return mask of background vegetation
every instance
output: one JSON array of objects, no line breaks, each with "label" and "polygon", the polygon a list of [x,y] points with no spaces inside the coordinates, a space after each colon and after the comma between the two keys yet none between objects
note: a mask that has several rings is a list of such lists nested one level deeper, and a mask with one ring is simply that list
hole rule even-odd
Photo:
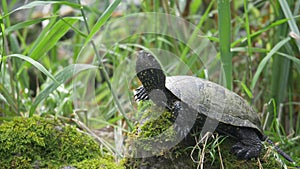
[{"label": "background vegetation", "polygon": [[[126,15],[139,12],[159,12],[168,13],[183,18],[196,25],[213,43],[224,66],[227,87],[231,89],[248,100],[261,115],[265,132],[273,140],[284,150],[298,161],[300,156],[300,115],[300,36],[298,28],[299,20],[300,1],[292,0],[275,0],[233,1],[229,2],[220,0],[190,0],[184,1],[176,0],[110,1],[106,0],[76,1],[35,1],[1,0],[1,23],[0,67],[0,122],[7,121],[19,116],[54,116],[71,123],[69,119],[77,117],[98,134],[112,141],[123,137],[122,133],[130,131],[135,118],[134,112],[123,114],[115,104],[119,96],[115,95],[111,85],[114,71],[126,60],[131,53],[142,48],[160,48],[179,55],[184,54],[181,59],[196,73],[199,68],[199,64],[192,61],[193,54],[185,48],[185,44],[178,43],[169,37],[154,35],[144,35],[134,36],[116,43],[113,47],[102,46],[97,50],[100,73],[95,76],[95,102],[98,106],[95,114],[86,110],[77,110],[73,103],[74,71],[74,64],[81,60],[83,47],[95,36],[101,36],[101,32],[105,27],[107,21],[112,21]],[[115,151],[119,151],[118,142],[105,143],[105,148]],[[130,90],[128,87],[126,93],[130,93],[132,88],[138,87],[138,81],[134,80]],[[83,59],[82,63],[90,63],[94,56]],[[80,71],[95,67],[83,67]],[[77,80],[76,85],[81,85]]]}]

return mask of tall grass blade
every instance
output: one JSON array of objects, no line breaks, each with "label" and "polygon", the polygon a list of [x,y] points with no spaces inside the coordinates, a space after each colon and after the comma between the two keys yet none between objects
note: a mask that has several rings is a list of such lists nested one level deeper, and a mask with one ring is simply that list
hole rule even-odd
[{"label": "tall grass blade", "polygon": [[7,103],[7,101],[4,96],[0,93],[0,100],[6,103]]},{"label": "tall grass blade", "polygon": [[245,91],[247,95],[251,100],[253,97],[253,95],[249,89],[246,85],[245,83],[241,82],[240,82],[244,91]]},{"label": "tall grass blade", "polygon": [[[5,0],[3,0],[1,4],[2,5],[1,8],[2,6],[1,12],[2,13],[2,9],[3,11],[3,14],[5,14],[7,14],[9,9],[8,8],[7,1]],[[10,19],[8,19],[10,18],[6,19],[6,26],[9,27],[10,25]],[[5,18],[0,13],[0,19],[2,23],[2,19]]]},{"label": "tall grass blade", "polygon": [[218,25],[220,44],[220,49],[221,59],[225,75],[225,83],[227,88],[231,90],[232,88],[232,55],[230,51],[231,37],[231,16],[230,1],[228,0],[218,0]]},{"label": "tall grass blade", "polygon": [[31,20],[26,21],[19,23],[16,24],[11,26],[6,29],[6,33],[8,34],[20,29],[24,28],[28,27],[27,28],[32,25],[40,23],[45,20],[52,19],[50,18],[55,18],[58,16],[52,16],[50,17],[42,18]]},{"label": "tall grass blade", "polygon": [[0,90],[1,94],[6,101],[9,105],[12,110],[15,114],[18,114],[18,107],[15,101],[15,100],[11,94],[11,92],[10,94],[6,88],[4,88],[3,84],[0,83]]},{"label": "tall grass blade", "polygon": [[55,4],[65,5],[75,8],[80,9],[81,6],[75,3],[70,2],[66,1],[33,1],[33,2],[26,4],[20,7],[15,9],[3,16],[4,17],[5,17],[12,14],[13,13],[17,11],[27,9],[31,9],[38,6],[52,5]]},{"label": "tall grass blade", "polygon": [[56,45],[59,40],[65,35],[70,28],[70,25],[72,25],[76,23],[76,22],[81,19],[78,17],[68,17],[60,19],[56,22],[48,33],[44,34],[45,35],[41,38],[42,40],[37,43],[39,44],[35,44],[33,48],[30,51],[30,57],[36,60],[43,56],[47,52]]},{"label": "tall grass blade", "polygon": [[[208,14],[209,16],[209,11],[210,11],[215,1],[216,0],[212,0],[207,8],[205,12],[201,18],[199,22],[196,27],[198,28],[194,30],[187,44],[192,44],[190,43],[194,42],[195,38],[198,38],[198,34],[201,33],[198,31],[200,31],[203,24],[205,20],[209,17]],[[190,49],[190,47],[188,46],[186,46],[183,51],[180,57],[183,60],[185,60],[188,53]]]},{"label": "tall grass blade", "polygon": [[90,41],[97,32],[104,24],[109,18],[113,12],[117,7],[120,4],[121,0],[114,0],[109,6],[103,13],[97,21],[95,25],[92,28],[88,36],[85,41],[84,46]]},{"label": "tall grass blade", "polygon": [[29,57],[24,55],[18,54],[12,54],[5,57],[13,57],[25,60],[26,61],[32,65],[43,73],[48,77],[52,79],[55,83],[58,83],[56,79],[52,76],[50,72],[48,71],[47,70],[43,65]]},{"label": "tall grass blade", "polygon": [[[67,32],[70,29],[71,25],[75,24],[79,19],[80,21],[80,17],[67,17],[59,20],[50,28],[51,25],[49,23],[49,29],[47,28],[43,30],[39,37],[35,42],[32,47],[29,53],[29,55],[32,59],[37,60],[43,56],[58,43],[58,42]],[[19,68],[18,75],[24,68],[24,66],[28,66],[28,64],[23,64],[20,69]]]},{"label": "tall grass blade", "polygon": [[300,66],[300,59],[299,59],[295,57],[284,53],[278,52],[277,53],[277,54],[289,59]]},{"label": "tall grass blade", "polygon": [[265,66],[272,56],[284,45],[292,38],[288,37],[284,39],[275,45],[272,49],[264,58],[260,63],[255,74],[251,83],[251,87],[250,88],[252,92],[257,82],[259,77],[263,70]]},{"label": "tall grass blade", "polygon": [[[277,106],[276,111],[279,112],[277,118],[281,120],[280,121],[282,126],[285,126],[286,121],[285,117],[289,117],[287,113],[282,111],[282,108],[281,103],[285,100],[288,87],[289,78],[291,74],[291,60],[284,57],[281,57],[276,54],[274,58],[273,64],[272,67],[272,72],[271,95],[270,97],[274,98],[276,106]],[[287,37],[290,31],[289,28],[289,23],[291,18],[287,18],[284,11],[282,10],[281,3],[277,3],[273,5],[276,12],[276,19],[280,19],[284,18],[288,19],[288,23],[280,25],[275,29],[274,38],[274,42],[277,43],[281,41],[283,37]],[[292,48],[292,43],[288,42],[284,47],[284,48],[279,49],[279,52],[285,53],[289,55],[294,55],[293,46]],[[285,1],[288,3],[283,3],[287,6],[285,10],[289,10],[289,6],[293,6],[294,2],[293,0],[289,1]],[[270,115],[270,119],[275,118],[277,117],[275,116],[271,116],[274,114],[271,112],[275,110],[271,107],[269,107]],[[268,124],[270,125],[270,121]]]},{"label": "tall grass blade", "polygon": [[[290,20],[288,20],[288,24],[292,32],[298,34],[296,35],[300,36],[300,33],[296,22],[288,4],[286,0],[279,0],[280,5],[285,16],[285,17]],[[300,52],[300,39],[295,39],[296,41],[299,52]]]},{"label": "tall grass blade", "polygon": [[99,62],[101,69],[100,68],[100,73],[103,74],[105,82],[106,82],[111,93],[116,104],[116,106],[121,114],[123,115],[126,122],[131,129],[133,129],[133,125],[130,121],[126,115],[124,110],[120,103],[116,94],[113,90],[110,83],[109,76],[105,68],[102,57],[101,57],[95,44],[92,38],[94,35],[102,26],[108,19],[112,13],[116,8],[121,1],[119,0],[115,0],[104,12],[98,20],[96,24],[92,29],[93,30],[89,31],[89,27],[87,23],[84,11],[81,8],[81,12],[84,18],[84,21],[89,34],[85,42],[85,46],[90,40],[96,56]]},{"label": "tall grass blade", "polygon": [[[251,35],[249,19],[248,12],[248,0],[244,0],[245,20],[245,26],[247,34],[247,46],[248,51],[247,64],[249,65],[247,71],[246,70],[247,74],[247,76],[246,74],[247,79],[252,79],[252,64],[251,59],[253,51],[252,48],[252,44]],[[247,81],[248,83],[248,80]]]},{"label": "tall grass blade", "polygon": [[289,20],[285,18],[284,19],[280,19],[274,22],[273,22],[269,25],[257,31],[252,33],[249,35],[247,35],[247,37],[244,37],[239,39],[235,41],[231,44],[231,47],[234,47],[242,42],[246,41],[248,37],[248,36],[251,38],[256,38],[254,37],[258,36],[263,33],[273,28],[283,24],[287,22]]},{"label": "tall grass blade", "polygon": [[30,109],[29,114],[30,117],[33,116],[35,110],[39,103],[44,99],[48,97],[50,93],[51,93],[55,90],[62,84],[68,80],[75,74],[75,75],[80,72],[86,70],[91,69],[95,69],[99,68],[97,66],[81,64],[74,64],[65,68],[61,71],[55,76],[55,79],[57,79],[58,83],[54,83],[54,82],[49,83],[47,87],[42,91],[38,94],[33,103]]}]

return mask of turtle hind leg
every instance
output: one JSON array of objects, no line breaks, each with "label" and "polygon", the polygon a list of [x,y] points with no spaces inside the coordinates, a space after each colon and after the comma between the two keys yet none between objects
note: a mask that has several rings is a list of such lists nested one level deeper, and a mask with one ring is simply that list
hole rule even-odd
[{"label": "turtle hind leg", "polygon": [[143,86],[142,86],[138,87],[138,88],[134,90],[134,98],[136,102],[147,100],[149,100],[149,98],[148,94]]},{"label": "turtle hind leg", "polygon": [[242,127],[237,127],[235,137],[237,137],[238,141],[235,145],[232,146],[232,151],[238,158],[243,159],[249,160],[249,159],[258,157],[262,149],[262,142],[256,132],[255,129]]},{"label": "turtle hind leg", "polygon": [[216,129],[218,133],[222,134],[227,135],[237,140],[237,143],[236,143],[232,146],[231,151],[234,154],[240,159],[244,159],[248,160],[249,159],[258,157],[261,151],[262,147],[262,142],[260,138],[255,129],[251,128],[234,126],[222,123],[219,123],[218,127]]}]

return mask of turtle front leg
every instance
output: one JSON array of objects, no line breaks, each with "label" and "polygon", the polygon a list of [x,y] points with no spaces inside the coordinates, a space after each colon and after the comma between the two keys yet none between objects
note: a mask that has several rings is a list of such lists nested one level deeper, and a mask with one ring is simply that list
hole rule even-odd
[{"label": "turtle front leg", "polygon": [[261,151],[262,147],[262,143],[259,137],[255,131],[254,129],[249,128],[245,128],[237,127],[236,130],[236,134],[233,135],[236,137],[237,137],[238,141],[235,145],[232,146],[232,152],[237,155],[238,158],[247,160],[249,159],[258,157]]},{"label": "turtle front leg", "polygon": [[143,86],[142,86],[138,87],[138,88],[134,90],[134,98],[136,102],[147,100],[149,100],[149,98],[148,94]]},{"label": "turtle front leg", "polygon": [[172,119],[174,123],[174,128],[176,132],[177,136],[177,138],[182,139],[186,137],[189,133],[193,126],[195,122],[195,120],[197,116],[197,111],[189,107],[184,103],[180,101],[174,101],[173,106],[173,110],[172,108],[173,115]]}]

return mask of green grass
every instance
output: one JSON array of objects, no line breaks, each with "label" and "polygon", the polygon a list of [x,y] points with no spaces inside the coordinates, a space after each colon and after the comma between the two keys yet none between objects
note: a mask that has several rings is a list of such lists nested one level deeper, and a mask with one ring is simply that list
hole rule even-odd
[{"label": "green grass", "polygon": [[[96,0],[94,4],[81,4],[77,1],[36,1],[26,4],[13,0],[9,3],[3,0],[1,4],[0,27],[0,121],[10,120],[20,116],[28,117],[36,115],[41,116],[53,115],[60,118],[72,119],[76,117],[85,123],[88,127],[102,131],[109,128],[119,140],[123,140],[123,135],[132,130],[137,118],[137,106],[133,99],[132,89],[140,85],[136,77],[131,76],[130,72],[134,72],[134,68],[130,69],[128,65],[133,64],[135,58],[134,53],[141,49],[160,49],[175,54],[190,70],[166,63],[168,73],[187,74],[209,79],[218,82],[242,96],[254,107],[262,118],[266,134],[284,150],[299,162],[300,150],[299,140],[300,130],[300,58],[300,40],[289,35],[290,31],[299,36],[299,8],[296,0],[286,1],[282,0],[274,1],[231,1],[227,0],[203,1],[193,1],[186,7],[186,2],[174,0],[167,1],[145,0],[139,5],[122,3],[118,0],[112,2]],[[175,26],[170,29],[162,22],[161,30],[156,34],[126,32],[127,24],[140,21],[136,19],[129,22],[117,22],[123,17],[137,12],[163,12],[183,18],[194,24],[195,30],[188,29],[190,37],[184,39],[180,31],[185,30]],[[205,45],[198,41],[199,37],[207,37],[216,50],[216,62],[211,62],[204,70],[203,60],[199,59],[195,49],[205,48]],[[59,13],[64,4],[72,10],[71,15],[63,16]],[[148,27],[139,26],[135,30],[144,30],[156,24],[155,18],[150,18]],[[113,138],[108,137],[109,147],[122,146],[120,142],[115,142]],[[41,8],[46,5],[52,6],[48,14],[40,14]],[[174,31],[178,38],[173,38],[167,34]],[[220,64],[225,72],[219,72]],[[211,71],[215,74],[206,74],[206,70]],[[69,32],[73,32],[72,36],[66,38]],[[47,25],[41,26],[47,20]],[[119,71],[121,67],[125,71]]]},{"label": "green grass", "polygon": [[229,0],[218,0],[218,12],[219,16],[218,20],[219,32],[220,50],[222,65],[224,72],[225,77],[224,78],[224,84],[228,89],[232,90],[232,55],[230,51],[231,35],[231,13],[230,4]]}]

